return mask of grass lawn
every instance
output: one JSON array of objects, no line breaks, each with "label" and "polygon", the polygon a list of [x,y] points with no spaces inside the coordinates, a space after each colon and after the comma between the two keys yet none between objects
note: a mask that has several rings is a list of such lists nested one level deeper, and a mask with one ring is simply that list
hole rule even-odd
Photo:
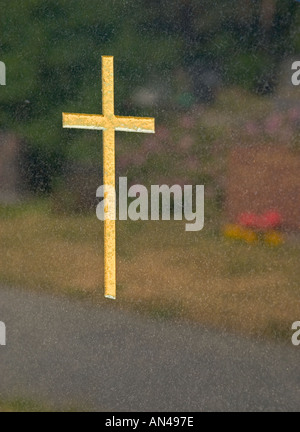
[{"label": "grass lawn", "polygon": [[25,412],[42,412],[44,411],[34,404],[28,403],[23,401],[19,401],[14,401],[8,402],[0,401],[0,413]]},{"label": "grass lawn", "polygon": [[[300,270],[299,266],[300,246],[289,244],[276,248],[232,242],[223,238],[212,224],[206,214],[207,226],[203,232],[186,234],[183,222],[118,222],[117,246],[118,252],[118,297],[113,307],[138,309],[158,318],[180,318],[246,334],[271,338],[289,339],[291,324],[299,318],[300,290]],[[103,226],[93,214],[89,216],[59,216],[50,212],[48,203],[37,203],[17,207],[0,208],[0,282],[7,285],[24,287],[29,289],[90,299],[95,303],[112,305],[111,301],[103,298]]]},{"label": "grass lawn", "polygon": [[0,413],[11,413],[42,412],[40,413],[49,412],[81,412],[85,410],[79,410],[75,408],[70,408],[64,409],[62,408],[56,409],[53,407],[45,405],[41,403],[37,403],[30,400],[19,398],[21,399],[17,399],[5,400],[0,399]]},{"label": "grass lawn", "polygon": [[52,410],[44,407],[39,404],[34,403],[28,400],[20,399],[16,399],[14,400],[6,401],[0,400],[0,413],[26,412],[52,412]]}]

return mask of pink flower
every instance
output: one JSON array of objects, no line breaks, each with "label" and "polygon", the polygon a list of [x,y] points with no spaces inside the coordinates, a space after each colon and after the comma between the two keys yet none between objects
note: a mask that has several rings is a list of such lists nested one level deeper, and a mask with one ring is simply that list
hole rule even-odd
[{"label": "pink flower", "polygon": [[246,132],[250,135],[256,135],[259,131],[259,127],[256,123],[252,122],[248,122],[245,126]]},{"label": "pink flower", "polygon": [[293,121],[297,121],[300,120],[300,109],[295,107],[296,108],[293,108],[288,111],[288,115],[289,119]]},{"label": "pink flower", "polygon": [[189,135],[185,135],[181,140],[179,143],[179,148],[184,151],[187,151],[191,149],[195,143],[195,139],[191,136]]},{"label": "pink flower", "polygon": [[293,128],[289,126],[291,125],[285,125],[285,126],[281,128],[278,134],[278,139],[279,139],[286,142],[291,141],[293,137],[294,133],[292,129]]},{"label": "pink flower", "polygon": [[200,166],[199,160],[197,158],[193,157],[194,158],[189,158],[186,163],[187,170],[188,169],[192,171],[197,171],[199,168],[199,164]]},{"label": "pink flower", "polygon": [[159,126],[158,128],[157,126],[156,132],[155,134],[157,139],[162,141],[166,141],[170,139],[171,135],[169,129],[163,126]]},{"label": "pink flower", "polygon": [[186,115],[182,117],[181,117],[179,121],[179,125],[183,128],[186,129],[191,129],[195,128],[196,124],[195,118],[190,115]]},{"label": "pink flower", "polygon": [[145,153],[139,152],[140,153],[135,153],[132,157],[132,162],[133,166],[139,166],[143,165],[146,161],[147,159],[147,155]]},{"label": "pink flower", "polygon": [[155,136],[151,136],[144,140],[143,146],[142,148],[144,153],[156,153],[160,151],[161,147],[161,145],[158,140]]},{"label": "pink flower", "polygon": [[158,185],[169,185],[167,186],[180,185],[183,189],[185,185],[189,185],[192,183],[186,178],[170,178],[160,177],[157,182]]},{"label": "pink flower", "polygon": [[267,118],[265,124],[265,131],[269,134],[273,134],[277,132],[281,126],[282,124],[283,119],[281,114],[277,113],[274,113]]},{"label": "pink flower", "polygon": [[130,155],[122,155],[122,156],[118,158],[116,163],[117,169],[121,171],[122,172],[126,172],[126,171],[132,164],[132,156]]},{"label": "pink flower", "polygon": [[120,170],[120,172],[126,172],[130,167],[139,166],[143,165],[146,162],[147,156],[144,152],[140,152],[134,154],[124,155],[118,158],[117,161],[116,165],[118,170]]}]

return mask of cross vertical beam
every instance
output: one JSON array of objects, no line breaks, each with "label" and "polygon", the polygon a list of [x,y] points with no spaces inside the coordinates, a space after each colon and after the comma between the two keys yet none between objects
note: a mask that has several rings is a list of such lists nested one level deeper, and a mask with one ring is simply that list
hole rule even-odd
[{"label": "cross vertical beam", "polygon": [[102,59],[102,103],[103,107],[102,108],[104,117],[111,118],[112,122],[114,117],[114,81],[114,58],[109,56],[103,56]]},{"label": "cross vertical beam", "polygon": [[[104,225],[104,273],[105,297],[107,298],[116,299],[116,221],[113,219],[105,218]],[[110,128],[103,131],[103,161],[104,173],[103,175],[105,188],[108,187],[113,187],[113,191],[115,189],[115,130]],[[109,205],[115,207],[110,209],[111,213],[116,215],[116,201],[113,202],[109,202]],[[107,198],[107,192],[104,192],[104,198]],[[105,212],[108,212],[108,209],[104,209]]]},{"label": "cross vertical beam", "polygon": [[[107,298],[116,299],[116,221],[105,217],[104,226],[104,275],[105,297]],[[114,57],[102,56],[102,108],[104,117],[113,123],[114,115]],[[115,130],[112,126],[103,131],[103,181],[105,186],[112,187],[115,191]],[[116,203],[114,202],[109,204],[116,207]],[[114,215],[116,209],[111,209]],[[107,198],[106,191],[104,197]]]}]

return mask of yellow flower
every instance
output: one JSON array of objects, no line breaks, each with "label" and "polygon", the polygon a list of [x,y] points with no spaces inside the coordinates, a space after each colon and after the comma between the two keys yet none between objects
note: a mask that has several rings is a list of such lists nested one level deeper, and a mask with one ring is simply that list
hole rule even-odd
[{"label": "yellow flower", "polygon": [[253,231],[248,229],[246,230],[245,228],[243,238],[246,242],[250,244],[254,244],[258,242],[258,238],[257,234]]},{"label": "yellow flower", "polygon": [[228,238],[239,239],[241,239],[243,233],[243,229],[238,225],[230,224],[231,225],[226,225],[224,229],[224,236]]},{"label": "yellow flower", "polygon": [[282,245],[284,242],[284,237],[280,232],[276,231],[271,231],[267,233],[266,233],[264,237],[265,242],[270,246],[274,246],[276,247]]},{"label": "yellow flower", "polygon": [[258,237],[256,233],[250,229],[246,229],[238,225],[231,224],[224,227],[224,236],[228,238],[239,240],[243,240],[250,244],[254,244],[258,241]]}]

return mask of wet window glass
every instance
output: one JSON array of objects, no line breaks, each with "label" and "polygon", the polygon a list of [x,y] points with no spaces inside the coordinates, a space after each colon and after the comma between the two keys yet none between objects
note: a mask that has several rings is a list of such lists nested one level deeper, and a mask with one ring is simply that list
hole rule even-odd
[{"label": "wet window glass", "polygon": [[[296,0],[132,0],[30,0],[25,2],[2,0],[0,20],[0,369],[0,411],[82,410],[101,411],[284,411],[300,409],[297,368],[300,358],[300,99],[300,2]],[[120,426],[115,417],[108,426]]]}]

